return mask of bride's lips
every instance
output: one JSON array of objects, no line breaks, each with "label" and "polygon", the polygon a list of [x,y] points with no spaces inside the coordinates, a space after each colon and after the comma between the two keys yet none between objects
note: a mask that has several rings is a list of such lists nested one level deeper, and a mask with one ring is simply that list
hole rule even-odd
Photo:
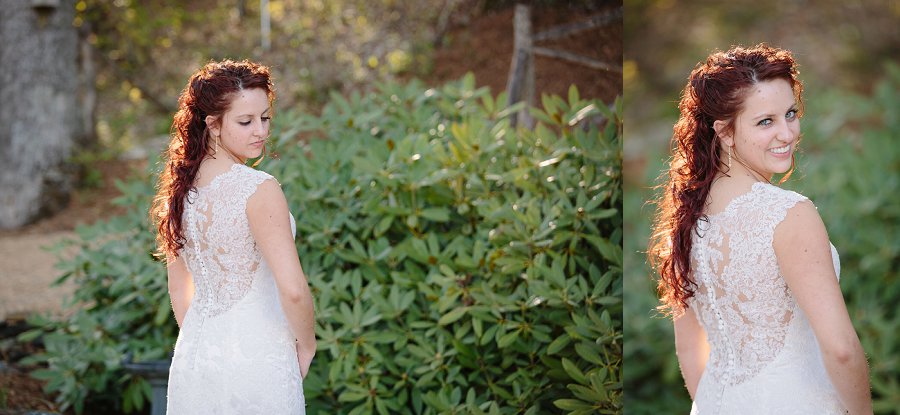
[{"label": "bride's lips", "polygon": [[265,142],[264,140],[256,142],[252,143],[251,142],[251,146],[258,147],[262,146]]}]

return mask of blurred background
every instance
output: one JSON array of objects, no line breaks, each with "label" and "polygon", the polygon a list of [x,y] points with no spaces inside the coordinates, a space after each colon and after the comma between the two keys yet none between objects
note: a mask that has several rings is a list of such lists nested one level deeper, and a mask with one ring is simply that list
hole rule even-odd
[{"label": "blurred background", "polygon": [[869,359],[876,414],[900,414],[900,340],[896,335],[900,326],[900,316],[895,306],[900,300],[900,229],[900,146],[895,145],[900,133],[900,3],[892,0],[858,1],[797,1],[741,0],[731,2],[658,0],[654,1],[628,1],[625,5],[625,50],[624,54],[625,126],[625,332],[626,414],[670,414],[690,412],[690,401],[677,366],[671,322],[656,313],[655,278],[647,267],[645,254],[656,193],[654,189],[667,161],[672,128],[678,116],[677,104],[691,69],[714,50],[763,42],[791,50],[800,66],[806,112],[801,122],[802,139],[796,171],[784,187],[801,192],[815,202],[842,261],[841,285],[852,319]]},{"label": "blurred background", "polygon": [[[621,408],[621,178],[622,2],[585,0],[377,0],[156,0],[0,0],[0,149],[5,164],[0,181],[0,413],[112,413],[149,411],[150,383],[123,369],[123,362],[165,358],[176,333],[166,294],[163,268],[148,256],[154,244],[145,219],[160,150],[166,143],[177,99],[190,74],[210,60],[247,58],[271,66],[277,90],[272,147],[278,155],[259,166],[280,178],[298,217],[300,253],[317,297],[321,331],[335,356],[321,359],[308,385],[308,402],[324,413],[381,413],[428,408],[436,413],[477,405],[492,413],[520,413],[540,407],[552,412]],[[403,263],[413,268],[402,275],[446,283],[451,293],[466,284],[450,272],[502,274],[485,302],[509,301],[513,309],[526,300],[548,323],[533,337],[515,322],[484,312],[484,331],[497,338],[479,345],[479,358],[497,359],[497,373],[461,376],[456,354],[471,356],[472,330],[474,318],[457,305],[459,291],[438,304],[434,293],[412,283],[360,280],[360,241],[381,255],[365,264],[381,275]],[[550,269],[530,265],[535,252],[510,247],[549,227],[566,236],[542,242],[541,253],[560,253],[567,266],[559,300],[520,299],[526,275],[535,278]],[[529,6],[531,33],[552,33],[534,42],[546,53],[532,56],[533,95],[509,100],[516,4]],[[406,244],[428,240],[428,249],[445,249],[452,238],[466,237],[488,245],[461,266],[436,253],[422,257],[407,252]],[[509,204],[477,210],[479,180],[458,207],[445,198],[480,168],[500,178],[484,202]],[[412,199],[412,209],[400,220],[380,210],[382,192],[396,192],[401,205],[416,188],[441,188]],[[576,325],[583,341],[566,338],[553,344],[555,357],[539,362],[530,357]],[[376,310],[395,309],[399,297],[413,328],[369,314]],[[459,172],[446,173],[445,153],[430,150],[451,142],[465,150],[456,154]],[[398,357],[390,375],[380,372],[382,355]],[[556,220],[546,219],[552,203],[569,205]],[[377,336],[374,347],[359,336],[360,323]],[[516,112],[524,129],[502,128]],[[522,198],[540,188],[557,196]],[[374,180],[361,191],[356,182],[369,174]],[[565,388],[569,381],[581,385],[578,397]],[[394,182],[377,187],[386,170]],[[357,212],[364,197],[379,199]],[[398,176],[418,160],[419,171]],[[366,310],[365,323],[357,321],[359,306]],[[445,176],[425,178],[416,175],[440,171]],[[422,347],[405,347],[406,341],[422,341]],[[528,218],[514,211],[528,205]],[[494,258],[507,261],[494,272]],[[459,385],[493,383],[460,390]],[[529,112],[518,99],[537,107]],[[385,255],[385,243],[398,249]],[[407,374],[420,382],[412,389]]]}]

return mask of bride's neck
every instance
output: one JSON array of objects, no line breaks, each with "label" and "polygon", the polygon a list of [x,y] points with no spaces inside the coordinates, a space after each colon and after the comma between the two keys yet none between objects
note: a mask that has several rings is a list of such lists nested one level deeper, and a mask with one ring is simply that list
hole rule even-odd
[{"label": "bride's neck", "polygon": [[744,175],[755,181],[767,183],[771,183],[771,175],[767,176],[754,169],[741,159],[734,155],[731,168],[726,167],[724,173],[730,176],[739,175]]}]

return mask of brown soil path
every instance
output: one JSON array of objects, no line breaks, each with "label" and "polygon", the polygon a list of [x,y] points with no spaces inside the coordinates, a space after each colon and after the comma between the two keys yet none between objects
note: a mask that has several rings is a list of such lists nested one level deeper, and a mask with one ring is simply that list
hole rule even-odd
[{"label": "brown soil path", "polygon": [[54,266],[56,260],[53,254],[44,249],[63,239],[75,237],[75,233],[67,230],[41,233],[8,236],[0,236],[0,289],[0,321],[24,319],[30,312],[59,312],[61,307],[61,300],[73,291],[74,287],[68,283],[61,286],[51,287],[51,283],[57,279],[58,273]]}]

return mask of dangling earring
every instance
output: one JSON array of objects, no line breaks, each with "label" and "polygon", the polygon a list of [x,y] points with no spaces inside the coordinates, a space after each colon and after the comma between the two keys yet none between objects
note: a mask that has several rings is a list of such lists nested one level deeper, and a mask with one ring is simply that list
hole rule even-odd
[{"label": "dangling earring", "polygon": [[216,147],[214,153],[214,155],[217,154],[219,147],[219,135],[216,135]]},{"label": "dangling earring", "polygon": [[731,170],[732,158],[732,147],[729,147],[728,152],[729,157],[728,160],[728,167],[729,171]]}]

